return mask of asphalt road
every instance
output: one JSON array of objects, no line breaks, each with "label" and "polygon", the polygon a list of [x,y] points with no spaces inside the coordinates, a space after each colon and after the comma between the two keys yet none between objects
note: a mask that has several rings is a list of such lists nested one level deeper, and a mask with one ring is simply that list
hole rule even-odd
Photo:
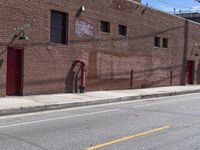
[{"label": "asphalt road", "polygon": [[23,115],[10,116],[0,117],[0,150],[200,150],[200,94],[192,94],[188,95],[161,98],[149,99],[137,101],[85,107],[72,109],[35,113]]}]

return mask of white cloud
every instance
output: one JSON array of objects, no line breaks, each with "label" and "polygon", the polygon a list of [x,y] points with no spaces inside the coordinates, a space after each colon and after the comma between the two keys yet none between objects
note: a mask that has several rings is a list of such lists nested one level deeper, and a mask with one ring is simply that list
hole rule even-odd
[{"label": "white cloud", "polygon": [[200,6],[195,6],[190,10],[193,11],[200,11]]}]

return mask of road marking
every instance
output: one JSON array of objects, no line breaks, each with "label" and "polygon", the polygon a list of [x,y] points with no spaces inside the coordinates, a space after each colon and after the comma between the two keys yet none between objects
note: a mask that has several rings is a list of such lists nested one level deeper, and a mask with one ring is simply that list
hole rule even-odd
[{"label": "road marking", "polygon": [[13,127],[25,125],[35,124],[40,123],[52,121],[62,120],[66,119],[79,117],[93,115],[97,114],[106,113],[110,112],[119,111],[119,109],[110,109],[112,110],[108,110],[95,112],[82,114],[69,116],[54,118],[42,120],[27,122],[15,124],[8,125],[2,126],[0,126],[0,129],[3,129]]},{"label": "road marking", "polygon": [[168,126],[165,126],[151,130],[144,132],[136,134],[130,136],[124,137],[120,139],[114,140],[101,144],[87,148],[86,150],[94,150],[104,147],[114,144],[128,140],[133,139],[137,137],[143,136],[148,134],[160,131],[166,129],[170,128],[170,126],[166,125]]}]

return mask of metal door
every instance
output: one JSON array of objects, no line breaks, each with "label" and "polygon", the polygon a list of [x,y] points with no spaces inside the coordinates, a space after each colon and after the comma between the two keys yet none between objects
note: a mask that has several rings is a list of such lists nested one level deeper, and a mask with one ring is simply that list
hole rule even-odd
[{"label": "metal door", "polygon": [[193,84],[193,80],[194,76],[193,78],[194,70],[194,61],[187,61],[187,66],[186,79],[186,83],[189,84]]},{"label": "metal door", "polygon": [[8,47],[7,54],[7,73],[6,90],[6,95],[11,96],[19,96],[23,95],[23,63],[24,49],[22,48],[18,48]]}]

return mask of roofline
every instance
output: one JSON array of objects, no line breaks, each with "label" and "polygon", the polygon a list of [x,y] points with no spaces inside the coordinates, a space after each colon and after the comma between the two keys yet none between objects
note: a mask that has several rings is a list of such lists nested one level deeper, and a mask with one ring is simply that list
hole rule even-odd
[{"label": "roofline", "polygon": [[158,9],[151,7],[145,5],[141,3],[139,3],[133,0],[125,0],[127,1],[137,5],[139,5],[143,7],[145,7],[154,11],[167,15],[171,16],[184,21],[187,20],[187,21],[195,24],[200,25],[200,23],[194,21],[184,18],[183,17],[168,13]]}]

